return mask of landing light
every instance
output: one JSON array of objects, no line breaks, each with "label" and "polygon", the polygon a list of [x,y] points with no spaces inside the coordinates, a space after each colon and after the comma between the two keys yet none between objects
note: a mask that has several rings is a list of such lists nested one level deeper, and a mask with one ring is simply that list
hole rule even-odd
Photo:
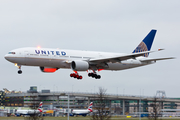
[{"label": "landing light", "polygon": [[15,63],[15,66],[18,67],[17,63]]}]

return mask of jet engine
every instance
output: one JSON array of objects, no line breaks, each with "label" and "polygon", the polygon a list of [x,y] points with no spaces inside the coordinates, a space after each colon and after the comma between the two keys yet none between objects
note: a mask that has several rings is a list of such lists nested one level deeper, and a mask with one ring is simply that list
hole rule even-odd
[{"label": "jet engine", "polygon": [[40,67],[40,70],[43,72],[53,73],[54,72],[57,70],[58,70],[58,68],[54,68],[46,67]]},{"label": "jet engine", "polygon": [[89,63],[85,61],[72,61],[71,66],[71,68],[75,71],[84,71],[88,70],[89,66]]}]

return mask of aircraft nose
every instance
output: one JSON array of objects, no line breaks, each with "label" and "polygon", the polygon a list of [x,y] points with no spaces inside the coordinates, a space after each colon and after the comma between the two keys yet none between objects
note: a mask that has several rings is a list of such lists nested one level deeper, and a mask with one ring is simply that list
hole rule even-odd
[{"label": "aircraft nose", "polygon": [[7,53],[4,57],[7,61],[9,57]]},{"label": "aircraft nose", "polygon": [[3,57],[7,60],[10,61],[12,57],[9,55],[7,54]]}]

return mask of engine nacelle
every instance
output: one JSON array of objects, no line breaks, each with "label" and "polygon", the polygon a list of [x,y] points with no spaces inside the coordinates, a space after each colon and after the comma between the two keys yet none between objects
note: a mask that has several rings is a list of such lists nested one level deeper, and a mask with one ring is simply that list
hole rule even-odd
[{"label": "engine nacelle", "polygon": [[71,68],[75,71],[84,71],[88,70],[89,66],[89,63],[85,61],[72,61],[71,66]]},{"label": "engine nacelle", "polygon": [[43,72],[53,73],[54,72],[57,70],[58,70],[58,68],[54,68],[46,67],[40,67],[40,70]]}]

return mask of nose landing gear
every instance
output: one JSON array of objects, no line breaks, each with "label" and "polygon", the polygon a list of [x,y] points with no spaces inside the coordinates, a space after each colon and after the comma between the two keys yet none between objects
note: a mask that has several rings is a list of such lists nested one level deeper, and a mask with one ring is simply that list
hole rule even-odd
[{"label": "nose landing gear", "polygon": [[22,74],[22,70],[18,70],[18,74]]},{"label": "nose landing gear", "polygon": [[19,65],[16,63],[15,62],[15,66],[18,67],[19,71],[18,69],[18,74],[22,74],[21,65]]}]

